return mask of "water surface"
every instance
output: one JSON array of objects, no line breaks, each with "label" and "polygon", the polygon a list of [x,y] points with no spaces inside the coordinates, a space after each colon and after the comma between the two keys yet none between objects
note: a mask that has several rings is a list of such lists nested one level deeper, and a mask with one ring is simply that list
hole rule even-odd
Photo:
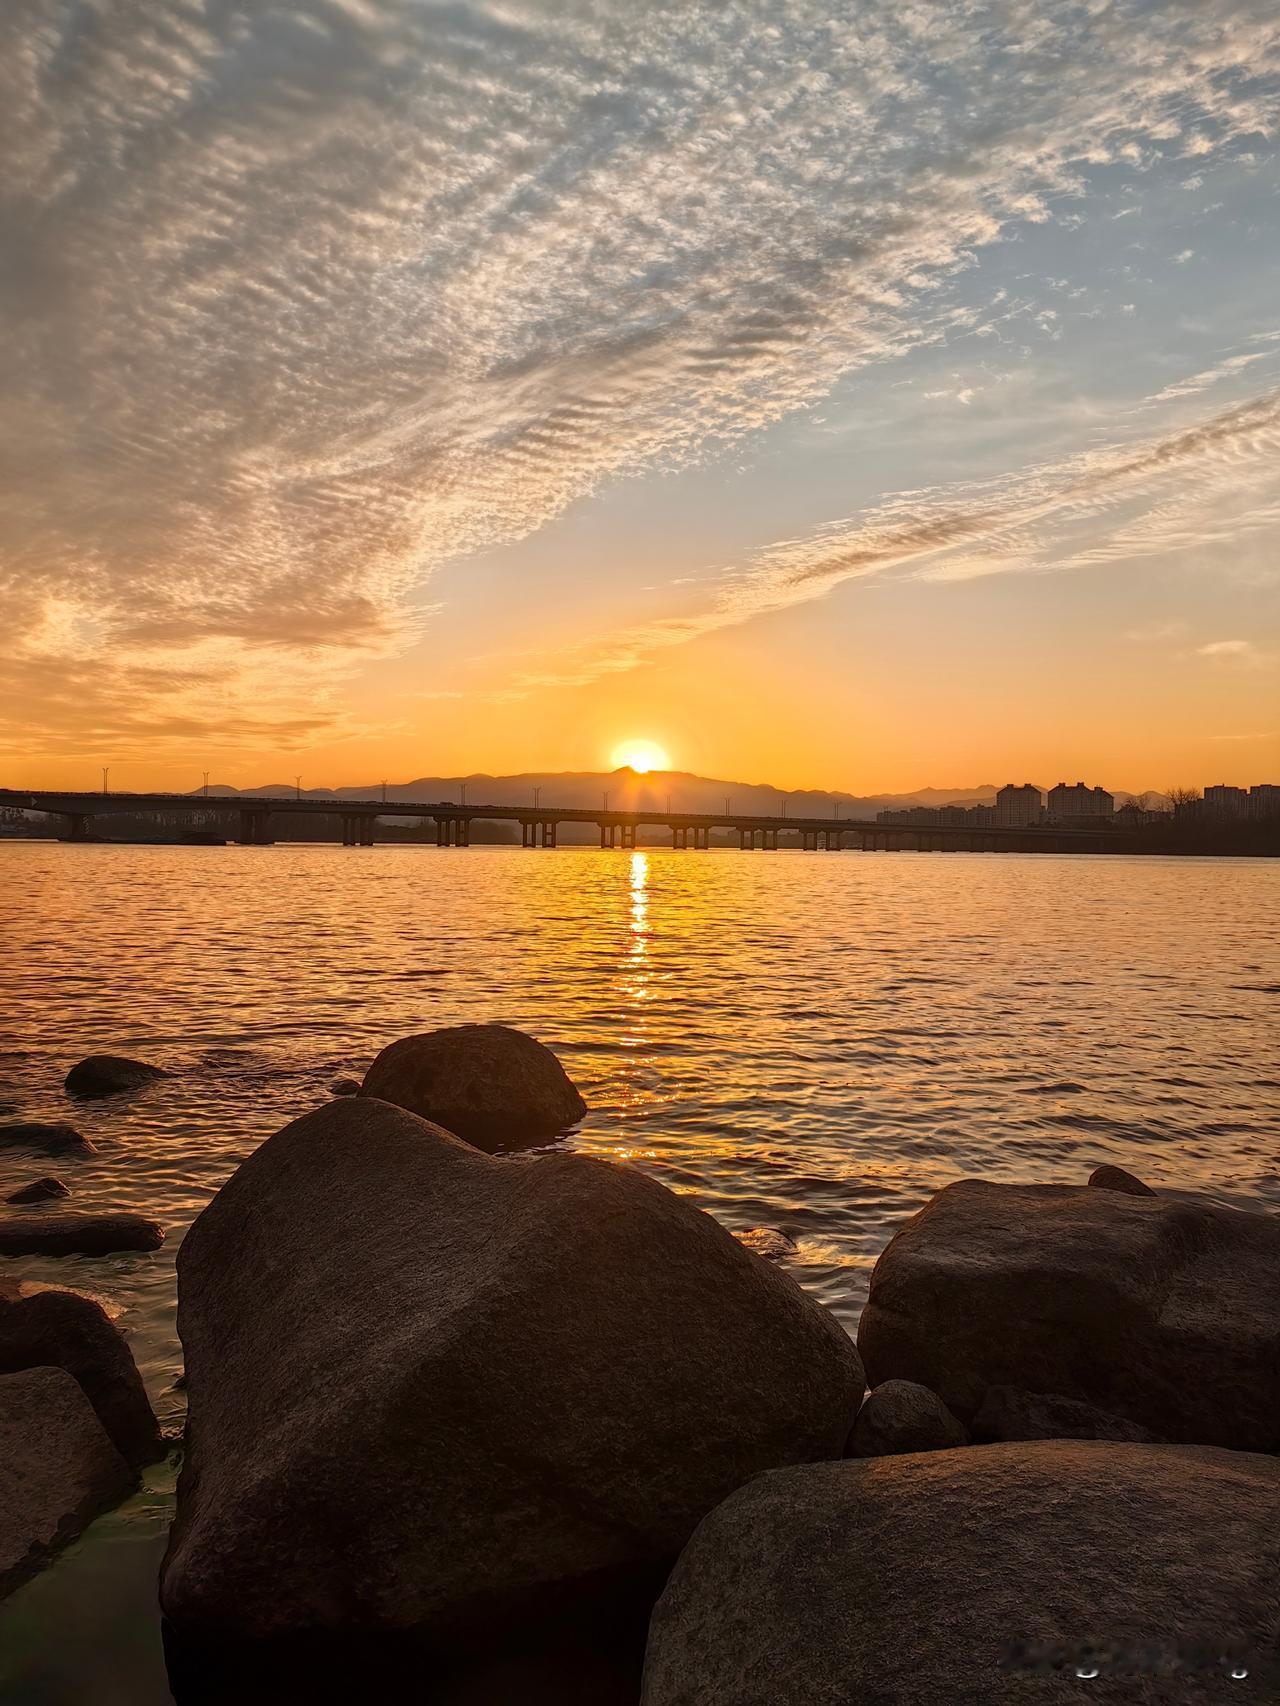
[{"label": "water surface", "polygon": [[[327,1099],[332,1080],[360,1075],[380,1046],[410,1032],[473,1019],[519,1025],[555,1047],[591,1108],[568,1145],[643,1167],[733,1228],[779,1227],[800,1245],[793,1273],[853,1330],[873,1263],[897,1223],[955,1177],[1081,1182],[1104,1160],[1127,1166],[1160,1188],[1254,1209],[1280,1207],[1280,866],[1262,861],[1058,856],[309,847],[180,848],[0,843],[0,1102],[28,1119],[72,1120],[100,1149],[84,1161],[0,1154],[0,1195],[38,1173],[58,1172],[75,1192],[67,1207],[134,1209],[163,1221],[169,1241],[157,1254],[7,1262],[10,1277],[74,1285],[100,1296],[127,1331],[163,1420],[180,1421],[173,1260],[184,1229],[239,1160],[285,1121]],[[60,1090],[66,1069],[85,1053],[136,1053],[174,1072],[139,1094],[72,1106]],[[99,1699],[88,1683],[22,1697],[74,1706]],[[86,1567],[84,1546],[47,1578],[38,1610],[56,1604],[57,1577]],[[5,1630],[30,1588],[0,1613],[0,1685]]]}]

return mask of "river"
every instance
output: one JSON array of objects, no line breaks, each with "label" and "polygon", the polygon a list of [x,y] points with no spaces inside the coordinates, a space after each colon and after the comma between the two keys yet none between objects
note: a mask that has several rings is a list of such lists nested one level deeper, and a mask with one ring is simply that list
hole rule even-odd
[{"label": "river", "polygon": [[[239,1161],[282,1123],[326,1099],[333,1080],[360,1075],[382,1045],[408,1033],[475,1019],[519,1025],[555,1048],[590,1107],[569,1146],[644,1168],[734,1229],[779,1227],[799,1245],[792,1273],[854,1330],[872,1265],[897,1224],[955,1177],[1081,1182],[1104,1160],[1127,1166],[1158,1188],[1248,1208],[1280,1208],[1280,865],[1266,861],[1057,856],[402,847],[142,847],[0,843],[0,1105],[24,1119],[72,1120],[99,1148],[85,1160],[36,1161],[0,1150],[0,1196],[39,1173],[57,1172],[74,1190],[67,1207],[140,1210],[165,1224],[169,1241],[153,1255],[8,1261],[9,1278],[72,1285],[100,1297],[127,1332],[163,1422],[181,1423],[181,1350],[174,1331],[174,1256],[186,1226]],[[144,1495],[94,1528],[54,1569],[0,1607],[0,1699],[36,1706],[145,1706],[168,1700],[150,1608],[150,1571],[168,1507],[163,1473]],[[173,1073],[137,1095],[71,1106],[60,1088],[69,1065],[90,1052],[135,1053]]]}]

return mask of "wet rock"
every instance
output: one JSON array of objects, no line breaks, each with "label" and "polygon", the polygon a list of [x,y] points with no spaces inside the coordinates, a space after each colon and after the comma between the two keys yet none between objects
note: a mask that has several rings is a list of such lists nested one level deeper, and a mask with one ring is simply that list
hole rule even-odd
[{"label": "wet rock", "polygon": [[786,1260],[798,1254],[798,1247],[794,1240],[777,1229],[767,1228],[754,1228],[734,1234],[740,1244],[767,1260],[774,1261]]},{"label": "wet rock", "polygon": [[505,1026],[469,1024],[401,1039],[383,1050],[368,1069],[361,1094],[397,1104],[482,1148],[493,1150],[550,1137],[575,1124],[586,1111],[585,1104],[552,1051],[526,1034]]},{"label": "wet rock", "polygon": [[20,1122],[0,1126],[0,1147],[25,1147],[41,1150],[48,1154],[89,1154],[94,1152],[95,1145],[70,1125],[63,1123]]},{"label": "wet rock", "polygon": [[958,1448],[968,1444],[967,1431],[932,1391],[908,1381],[891,1380],[873,1389],[865,1399],[856,1419],[847,1450],[849,1457],[873,1457]]},{"label": "wet rock", "polygon": [[963,1422],[970,1423],[989,1387],[1006,1385],[1073,1398],[1137,1424],[1164,1439],[1265,1451],[1280,1450],[1280,1324],[1274,1302],[1280,1291],[1280,1218],[1225,1208],[1081,1187],[963,1181],[943,1189],[896,1234],[876,1264],[857,1336],[870,1380],[908,1379],[931,1388]]},{"label": "wet rock", "polygon": [[849,1337],[786,1273],[749,1255],[719,1224],[637,1170],[571,1153],[496,1159],[396,1107],[365,1097],[332,1101],[276,1134],[244,1163],[190,1229],[179,1252],[179,1322],[189,1386],[188,1450],[162,1583],[162,1606],[179,1631],[260,1637],[296,1631],[418,1629],[442,1646],[568,1615],[589,1623],[609,1604],[647,1605],[695,1524],[734,1487],[769,1466],[839,1455],[862,1393],[862,1370]]},{"label": "wet rock", "polygon": [[65,1212],[47,1215],[14,1216],[0,1220],[0,1256],[40,1255],[61,1256],[74,1254],[101,1255],[124,1251],[148,1251],[156,1249],[164,1242],[165,1231],[157,1222],[135,1214],[101,1214]]},{"label": "wet rock", "polygon": [[94,1300],[74,1292],[50,1289],[27,1293],[14,1284],[0,1284],[0,1374],[46,1365],[64,1369],[79,1383],[117,1449],[131,1464],[140,1465],[159,1456],[159,1427],[125,1338]]},{"label": "wet rock", "polygon": [[994,1386],[989,1388],[972,1423],[973,1438],[980,1442],[1013,1441],[1043,1439],[1093,1439],[1140,1443],[1164,1443],[1157,1435],[1137,1424],[1079,1401],[1052,1394],[1033,1393],[1011,1386]]},{"label": "wet rock", "polygon": [[1119,1167],[1112,1165],[1103,1165],[1096,1169],[1091,1175],[1088,1181],[1090,1187],[1109,1190],[1139,1197],[1154,1197],[1158,1194],[1134,1175]]},{"label": "wet rock", "polygon": [[33,1181],[8,1195],[6,1201],[10,1203],[23,1204],[38,1202],[67,1197],[70,1193],[67,1186],[60,1180],[54,1177],[45,1177]]},{"label": "wet rock", "polygon": [[[680,1559],[652,1618],[642,1706],[813,1706],[814,1701],[901,1706],[1077,1706],[1086,1695],[1116,1706],[1140,1700],[1191,1706],[1227,1698],[1223,1668],[1206,1663],[1203,1678],[1174,1673],[1175,1643],[1202,1639],[1208,1653],[1273,1653],[1276,1607],[1275,1536],[1280,1526],[1280,1461],[1272,1457],[1193,1447],[1044,1441],[777,1470],[744,1486],[702,1524]],[[1108,1642],[1107,1665],[1151,1651],[1165,1674],[1076,1680],[1094,1640]]]},{"label": "wet rock", "polygon": [[0,1598],[34,1574],[59,1548],[75,1538],[94,1517],[127,1495],[137,1479],[107,1436],[82,1390],[71,1376],[57,1367],[37,1367],[0,1376]]},{"label": "wet rock", "polygon": [[140,1088],[157,1079],[168,1075],[163,1069],[135,1059],[110,1055],[95,1055],[82,1060],[68,1072],[63,1088],[70,1094],[84,1098],[98,1097]]},{"label": "wet rock", "polygon": [[336,1097],[346,1097],[359,1095],[362,1086],[359,1081],[349,1078],[341,1078],[334,1081],[330,1086],[331,1093]]}]

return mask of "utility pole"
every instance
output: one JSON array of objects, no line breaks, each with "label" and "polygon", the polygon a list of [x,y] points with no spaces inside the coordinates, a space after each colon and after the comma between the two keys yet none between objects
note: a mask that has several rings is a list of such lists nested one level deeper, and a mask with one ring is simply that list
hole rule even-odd
[{"label": "utility pole", "polygon": [[108,783],[109,767],[103,765],[102,770],[102,791],[105,796],[108,792]]},{"label": "utility pole", "polygon": [[467,785],[465,781],[461,783],[461,803],[465,808],[466,802],[466,795]]},{"label": "utility pole", "polygon": [[732,815],[731,810],[731,796],[725,796],[725,812],[726,816]]},{"label": "utility pole", "polygon": [[203,773],[203,788],[202,790],[204,797],[208,798],[209,780],[210,771],[206,770]]},{"label": "utility pole", "polygon": [[382,803],[386,803],[387,799],[387,781],[383,780],[381,787],[381,795]]},{"label": "utility pole", "polygon": [[295,776],[295,799],[300,801],[301,793],[301,778],[300,774]]},{"label": "utility pole", "polygon": [[606,789],[603,793],[603,808],[605,812],[608,812],[609,806],[609,793]]}]

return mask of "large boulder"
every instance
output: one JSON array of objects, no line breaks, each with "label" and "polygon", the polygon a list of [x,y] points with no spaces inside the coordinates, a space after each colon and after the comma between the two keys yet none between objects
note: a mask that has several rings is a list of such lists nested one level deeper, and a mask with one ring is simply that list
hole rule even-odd
[{"label": "large boulder", "polygon": [[1008,1385],[1080,1400],[1174,1441],[1265,1451],[1280,1451],[1280,1218],[1213,1206],[1081,1187],[963,1181],[946,1187],[898,1231],[876,1264],[857,1338],[871,1382],[913,1380],[934,1390],[962,1421],[970,1423],[990,1386]]},{"label": "large boulder", "polygon": [[164,1069],[132,1058],[104,1054],[87,1057],[71,1068],[66,1077],[63,1088],[70,1094],[84,1098],[93,1098],[138,1089],[167,1074]]},{"label": "large boulder", "polygon": [[1167,1443],[1138,1424],[1079,1401],[1054,1394],[1033,1393],[1011,1386],[993,1386],[987,1391],[972,1424],[973,1439],[980,1443],[1042,1439],[1093,1439],[1146,1443]]},{"label": "large boulder", "polygon": [[0,1376],[0,1598],[37,1571],[57,1549],[76,1537],[92,1518],[128,1494],[137,1478],[110,1441],[82,1390],[70,1375],[56,1367],[39,1367]]},{"label": "large boulder", "polygon": [[968,1433],[936,1395],[923,1387],[908,1381],[894,1380],[883,1383],[868,1394],[856,1418],[847,1451],[850,1457],[869,1457],[958,1448],[968,1444]]},{"label": "large boulder", "polygon": [[155,1459],[163,1450],[159,1428],[127,1342],[96,1301],[75,1292],[49,1289],[28,1293],[12,1284],[0,1284],[0,1374],[46,1365],[62,1368],[78,1382],[117,1449],[130,1464],[140,1465]]},{"label": "large boulder", "polygon": [[63,1213],[17,1216],[0,1219],[0,1255],[11,1256],[35,1254],[58,1256],[73,1254],[101,1255],[121,1251],[151,1251],[164,1243],[165,1230],[156,1222],[136,1214]]},{"label": "large boulder", "polygon": [[398,1105],[484,1149],[495,1150],[545,1139],[567,1129],[583,1117],[587,1107],[552,1051],[522,1032],[497,1024],[468,1024],[404,1038],[383,1049],[366,1072],[361,1094]]},{"label": "large boulder", "polygon": [[779,1269],[747,1252],[717,1223],[637,1170],[571,1153],[495,1159],[401,1109],[364,1097],[335,1100],[280,1131],[243,1164],[190,1229],[178,1254],[179,1312],[189,1391],[187,1449],[161,1603],[178,1631],[259,1638],[296,1632],[424,1631],[439,1647],[595,1605],[655,1592],[698,1520],[743,1481],[775,1465],[839,1456],[864,1387],[856,1350],[834,1319]]},{"label": "large boulder", "polygon": [[6,1148],[17,1147],[34,1149],[47,1154],[92,1154],[95,1149],[94,1144],[68,1123],[15,1122],[0,1126],[0,1147]]},{"label": "large boulder", "polygon": [[778,1470],[758,1477],[703,1522],[679,1561],[652,1618],[642,1706],[983,1706],[1077,1706],[1084,1697],[1111,1706],[1196,1706],[1235,1697],[1222,1660],[1275,1653],[1280,1467],[1275,1458],[1196,1447],[1045,1441]]}]

